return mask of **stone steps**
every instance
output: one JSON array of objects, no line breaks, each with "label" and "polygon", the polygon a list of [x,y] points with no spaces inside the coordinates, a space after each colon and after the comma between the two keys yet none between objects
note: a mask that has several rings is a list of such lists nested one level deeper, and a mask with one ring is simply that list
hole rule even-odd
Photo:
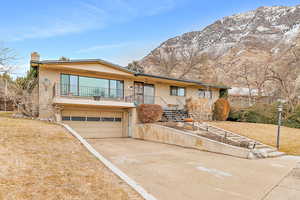
[{"label": "stone steps", "polygon": [[285,153],[277,151],[278,150],[272,147],[261,143],[257,141],[238,134],[227,131],[220,128],[201,123],[197,123],[195,126],[202,130],[203,131],[207,131],[220,137],[225,137],[226,134],[226,139],[231,141],[234,142],[241,143],[245,142],[249,143],[248,148],[252,149],[252,151],[256,158],[270,158],[277,157],[285,155]]},{"label": "stone steps", "polygon": [[187,119],[187,112],[183,110],[169,110],[165,109],[163,113],[163,115],[168,121],[183,122],[186,117]]},{"label": "stone steps", "polygon": [[285,155],[285,153],[276,151],[268,153],[268,157],[271,158],[279,157]]}]

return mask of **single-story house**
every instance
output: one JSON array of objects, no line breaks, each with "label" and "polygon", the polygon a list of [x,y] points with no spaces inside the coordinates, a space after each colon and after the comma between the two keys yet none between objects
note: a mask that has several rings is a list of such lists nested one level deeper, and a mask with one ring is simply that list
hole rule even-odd
[{"label": "single-story house", "polygon": [[164,110],[173,109],[185,109],[186,98],[206,98],[211,102],[215,102],[219,97],[219,93],[221,89],[227,89],[227,87],[212,85],[197,81],[189,80],[184,80],[134,72],[115,64],[100,59],[56,60],[40,60],[39,54],[35,52],[31,54],[31,67],[38,69],[39,113],[39,118],[44,119],[54,118],[56,120],[68,124],[77,131],[81,133],[86,137],[126,137],[131,136],[137,121],[136,107],[140,104],[160,104]]}]

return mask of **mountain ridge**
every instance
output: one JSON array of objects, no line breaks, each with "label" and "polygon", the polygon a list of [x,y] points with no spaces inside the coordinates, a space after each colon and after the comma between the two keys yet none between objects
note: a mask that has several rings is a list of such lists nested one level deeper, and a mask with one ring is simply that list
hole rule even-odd
[{"label": "mountain ridge", "polygon": [[[263,6],[247,12],[224,17],[218,20],[201,30],[189,32],[169,39],[162,43],[143,58],[139,62],[147,73],[158,74],[177,78],[192,79],[201,81],[222,83],[227,85],[244,87],[247,83],[239,78],[232,79],[233,73],[229,72],[236,70],[247,63],[247,65],[265,65],[269,63],[273,63],[278,57],[283,61],[290,59],[294,59],[291,54],[284,53],[291,48],[296,48],[297,58],[300,42],[299,36],[300,28],[300,5],[294,6],[275,6],[269,7]],[[187,66],[182,60],[190,62]],[[197,57],[194,60],[190,57]],[[202,72],[205,72],[205,77]],[[192,68],[188,70],[184,69]]]}]

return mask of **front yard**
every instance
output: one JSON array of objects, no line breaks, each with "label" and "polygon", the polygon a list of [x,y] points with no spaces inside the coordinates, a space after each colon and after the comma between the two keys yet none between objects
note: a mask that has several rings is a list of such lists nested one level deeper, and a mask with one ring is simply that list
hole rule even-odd
[{"label": "front yard", "polygon": [[61,127],[57,125],[40,121],[23,119],[13,119],[8,117],[7,114],[0,113],[0,199],[8,200],[13,199],[70,199],[74,200],[81,199],[117,200],[138,199],[142,199],[139,195],[95,158],[74,138]]},{"label": "front yard", "polygon": [[[275,147],[276,145],[277,129],[277,125],[267,124],[252,123],[236,122],[230,122],[224,121],[226,122],[209,122],[209,124],[219,127],[224,129],[256,140],[261,142]],[[300,129],[291,128],[285,127],[281,127],[280,146],[280,151],[293,155],[300,155]]]}]

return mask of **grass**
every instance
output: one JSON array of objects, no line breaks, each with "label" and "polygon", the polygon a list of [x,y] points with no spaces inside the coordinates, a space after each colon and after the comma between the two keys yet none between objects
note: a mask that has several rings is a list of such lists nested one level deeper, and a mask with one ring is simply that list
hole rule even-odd
[{"label": "grass", "polygon": [[[209,122],[209,124],[219,127],[224,129],[256,140],[274,147],[276,146],[277,125],[267,124],[253,123],[235,122],[230,122],[224,121],[226,122]],[[284,127],[281,127],[280,146],[280,151],[284,152],[291,155],[300,155],[300,129]]]},{"label": "grass", "polygon": [[57,125],[41,121],[24,119],[16,119],[8,118],[9,114],[0,113],[0,199],[12,200],[27,199],[45,199],[50,200],[63,199],[74,200],[83,199],[87,200],[91,199],[108,200],[113,200],[142,199],[135,191],[103,165],[100,161],[95,158],[74,138],[61,127]]},{"label": "grass", "polygon": [[0,117],[9,117],[14,113],[12,112],[8,112],[0,111]]}]

